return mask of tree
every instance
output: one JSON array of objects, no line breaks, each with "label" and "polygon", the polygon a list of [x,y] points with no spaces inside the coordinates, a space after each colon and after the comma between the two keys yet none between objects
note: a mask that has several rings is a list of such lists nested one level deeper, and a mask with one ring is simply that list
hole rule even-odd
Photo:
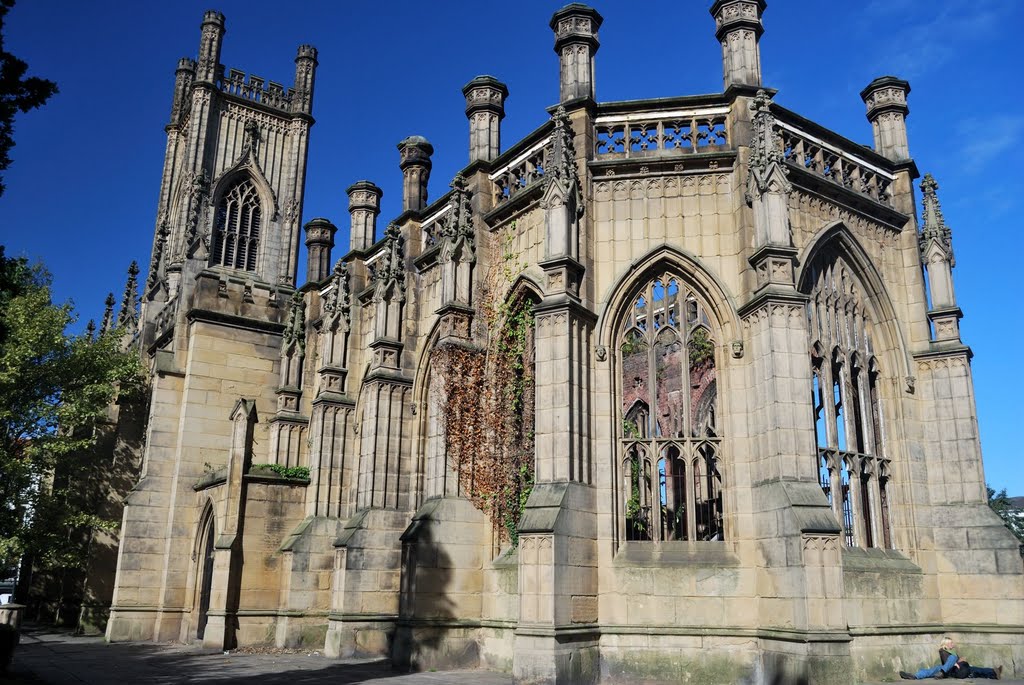
[{"label": "tree", "polygon": [[989,505],[1004,522],[1005,526],[1024,544],[1024,511],[1013,505],[1007,495],[1005,488],[998,492],[986,484]]},{"label": "tree", "polygon": [[75,320],[71,305],[51,302],[50,277],[41,266],[30,266],[24,258],[6,258],[0,245],[0,568],[9,568],[25,556],[38,568],[76,568],[82,565],[91,528],[117,526],[97,515],[91,488],[83,485],[90,479],[99,427],[106,423],[113,402],[137,401],[145,396],[139,357],[124,344],[125,332],[116,327],[95,337],[90,333],[69,336],[67,329]]},{"label": "tree", "polygon": [[[25,113],[44,104],[49,98],[57,92],[57,87],[54,82],[36,77],[25,77],[28,67],[25,62],[4,50],[2,30],[4,17],[15,4],[15,0],[0,0],[0,172],[5,171],[11,163],[9,152],[14,145],[13,138],[13,120],[17,111]],[[0,174],[0,196],[2,196],[5,188]]]}]

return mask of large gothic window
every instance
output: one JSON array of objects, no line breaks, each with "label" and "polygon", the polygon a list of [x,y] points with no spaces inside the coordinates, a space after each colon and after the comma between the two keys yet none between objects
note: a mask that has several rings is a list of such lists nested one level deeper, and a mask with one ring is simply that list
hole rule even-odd
[{"label": "large gothic window", "polygon": [[619,333],[618,352],[620,411],[620,489],[619,536],[624,541],[718,540],[724,538],[722,516],[722,483],[719,469],[720,443],[714,334],[701,300],[676,276],[668,272],[647,283],[633,299]]},{"label": "large gothic window", "polygon": [[211,252],[211,264],[255,272],[261,226],[261,208],[259,195],[251,179],[243,179],[228,189],[218,203],[215,215]]},{"label": "large gothic window", "polygon": [[838,254],[825,252],[812,266],[807,283],[809,287],[808,321],[811,339],[812,394],[813,417],[817,446],[816,462],[821,486],[841,525],[847,546],[891,547],[888,493],[889,460],[885,456],[879,390],[879,367],[871,335],[872,324],[861,295],[861,289],[844,260]]}]

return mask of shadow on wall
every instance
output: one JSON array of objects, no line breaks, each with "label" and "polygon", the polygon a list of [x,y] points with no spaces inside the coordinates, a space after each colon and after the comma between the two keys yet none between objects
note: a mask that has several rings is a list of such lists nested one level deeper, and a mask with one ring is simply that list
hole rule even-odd
[{"label": "shadow on wall", "polygon": [[479,662],[475,636],[459,636],[459,632],[467,629],[454,626],[456,605],[449,593],[455,572],[452,558],[435,538],[441,524],[428,512],[416,516],[403,536],[403,560],[399,619],[392,656],[395,669],[414,671],[439,668],[476,668]]}]

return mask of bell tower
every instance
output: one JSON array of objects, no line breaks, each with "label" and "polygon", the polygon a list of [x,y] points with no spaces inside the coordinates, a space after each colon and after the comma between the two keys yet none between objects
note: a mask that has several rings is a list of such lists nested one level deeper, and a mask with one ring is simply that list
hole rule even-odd
[{"label": "bell tower", "polygon": [[220,60],[226,28],[224,15],[210,10],[203,17],[198,59],[182,58],[177,66],[170,120],[166,126],[167,144],[145,302],[179,300],[191,287],[197,273],[206,270],[271,286],[295,286],[300,241],[303,192],[317,58],[317,49],[304,44],[296,51],[293,86],[287,88],[281,83],[223,65]]},{"label": "bell tower", "polygon": [[[204,640],[207,645],[225,649],[234,643],[241,578],[239,571],[245,533],[248,483],[244,475],[251,464],[298,457],[303,442],[282,440],[300,434],[306,405],[299,406],[306,338],[305,302],[296,287],[298,255],[302,239],[303,192],[317,61],[317,49],[304,44],[296,50],[292,87],[220,63],[226,28],[224,15],[211,10],[202,17],[198,55],[177,63],[152,252],[142,305],[139,341],[144,362],[149,363],[151,394],[149,432],[141,450],[142,476],[126,501],[117,574],[108,627],[108,639]],[[230,473],[232,477],[203,486],[211,565],[209,570],[178,550],[194,548],[198,510],[180,504],[196,500],[196,484],[213,472]],[[309,241],[316,260],[306,277],[315,280],[327,276],[334,227],[327,222],[311,222]],[[156,547],[146,542],[156,538],[167,542]]]}]

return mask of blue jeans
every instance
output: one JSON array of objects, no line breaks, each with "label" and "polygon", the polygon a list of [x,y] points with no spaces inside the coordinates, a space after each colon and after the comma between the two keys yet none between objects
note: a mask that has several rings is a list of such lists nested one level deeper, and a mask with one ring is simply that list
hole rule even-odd
[{"label": "blue jeans", "polygon": [[951,654],[947,659],[945,663],[939,666],[921,669],[915,673],[916,679],[926,679],[934,677],[941,671],[948,674],[953,668],[957,662],[957,657],[955,654]]}]

